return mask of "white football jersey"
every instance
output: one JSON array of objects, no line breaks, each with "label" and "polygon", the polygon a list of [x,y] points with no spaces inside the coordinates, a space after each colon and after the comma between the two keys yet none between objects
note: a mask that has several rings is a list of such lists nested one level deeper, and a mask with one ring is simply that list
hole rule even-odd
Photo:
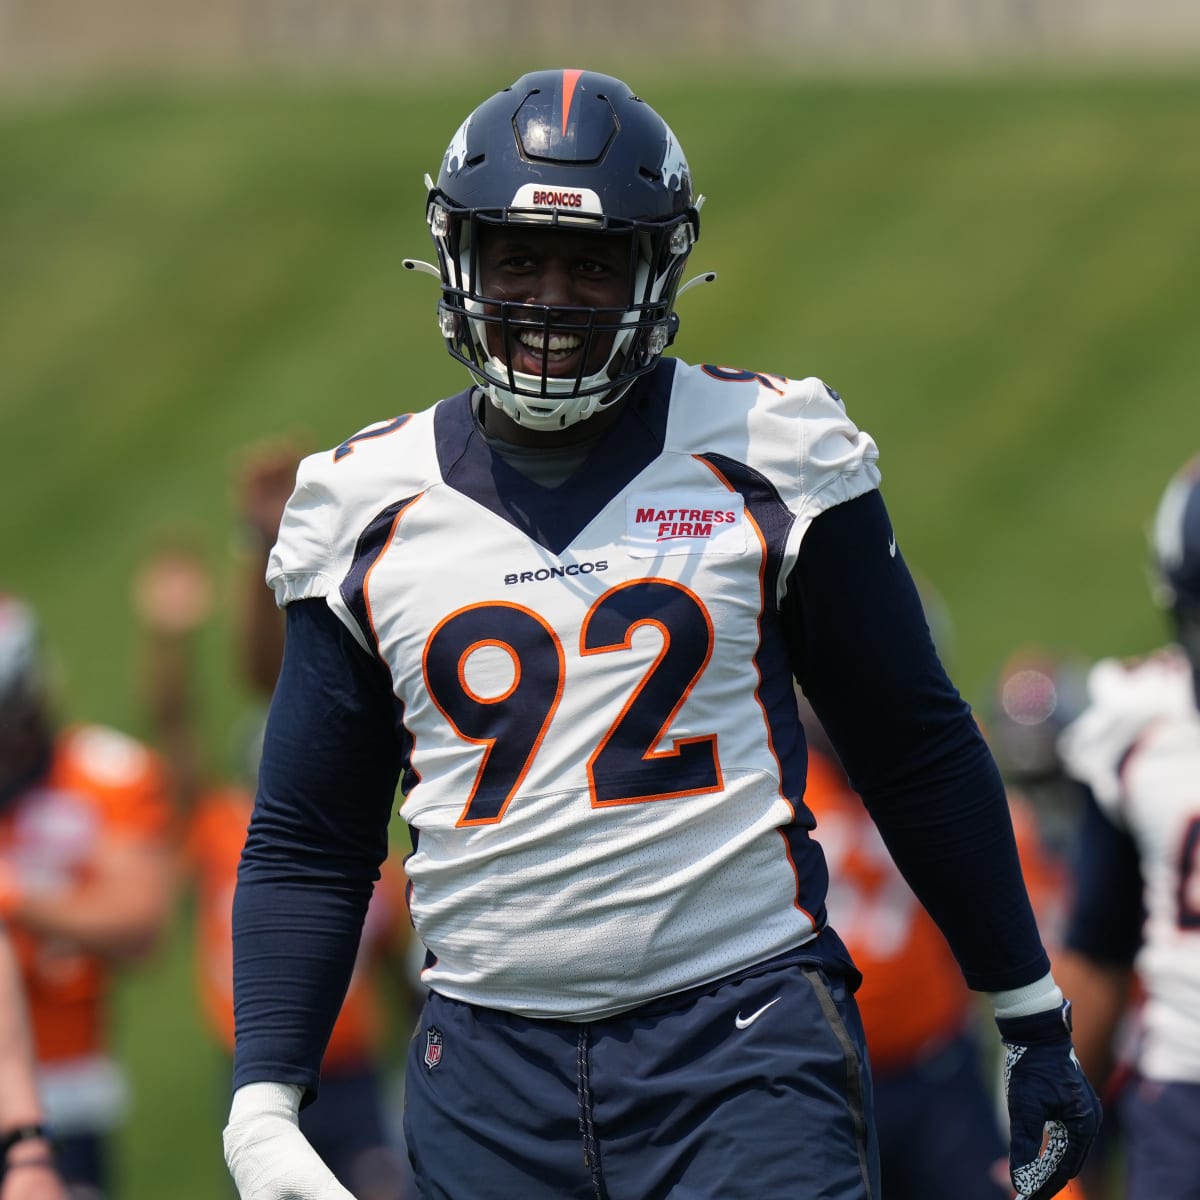
[{"label": "white football jersey", "polygon": [[1060,748],[1068,771],[1089,785],[1108,819],[1131,835],[1139,850],[1147,917],[1136,968],[1148,995],[1143,1012],[1144,1039],[1138,1067],[1152,1079],[1200,1082],[1200,714],[1196,706],[1191,665],[1180,649],[1172,647],[1134,663],[1107,659],[1096,664],[1089,677],[1090,707],[1061,735]]},{"label": "white football jersey", "polygon": [[387,665],[411,740],[410,788],[402,809],[418,844],[407,864],[414,925],[434,959],[422,977],[443,995],[536,1017],[595,1019],[733,972],[811,939],[828,878],[807,812],[789,800],[802,794],[803,750],[789,663],[774,611],[806,530],[817,513],[878,487],[877,448],[848,418],[840,398],[821,382],[667,361],[635,391],[636,421],[624,419],[565,488],[542,488],[491,452],[480,434],[466,394],[364,430],[336,450],[305,459],[267,573],[279,603],[321,596],[358,641]]}]

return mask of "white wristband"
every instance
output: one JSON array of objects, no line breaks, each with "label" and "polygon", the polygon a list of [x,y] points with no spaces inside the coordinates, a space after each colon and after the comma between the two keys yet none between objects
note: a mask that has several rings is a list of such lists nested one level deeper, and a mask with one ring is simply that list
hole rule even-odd
[{"label": "white wristband", "polygon": [[1064,999],[1062,991],[1056,984],[1051,973],[1047,973],[1043,978],[1021,988],[987,993],[997,1019],[1023,1017],[1060,1008]]},{"label": "white wristband", "polygon": [[258,1116],[280,1116],[298,1125],[298,1116],[302,1090],[298,1085],[269,1082],[257,1082],[244,1085],[234,1093],[230,1111],[229,1124],[236,1124]]}]

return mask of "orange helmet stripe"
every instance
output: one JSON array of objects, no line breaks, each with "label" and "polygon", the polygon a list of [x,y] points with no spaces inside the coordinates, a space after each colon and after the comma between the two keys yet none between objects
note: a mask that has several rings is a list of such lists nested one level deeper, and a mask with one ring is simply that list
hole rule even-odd
[{"label": "orange helmet stripe", "polygon": [[567,133],[570,110],[576,85],[582,73],[581,70],[568,69],[563,71],[563,99],[562,122],[562,133],[565,138]]}]

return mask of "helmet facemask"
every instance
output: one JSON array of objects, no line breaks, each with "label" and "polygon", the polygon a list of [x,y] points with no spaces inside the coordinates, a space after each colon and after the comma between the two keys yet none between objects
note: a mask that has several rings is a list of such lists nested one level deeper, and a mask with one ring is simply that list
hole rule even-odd
[{"label": "helmet facemask", "polygon": [[[468,210],[455,207],[445,194],[434,189],[428,207],[428,220],[438,253],[443,292],[438,311],[440,329],[452,357],[465,364],[491,402],[518,424],[540,430],[560,429],[583,420],[617,402],[636,377],[649,371],[672,339],[677,322],[672,309],[684,266],[698,232],[694,209],[663,221],[624,220],[534,209]],[[480,285],[479,247],[486,231],[520,225],[593,233],[622,239],[628,244],[630,285],[624,304],[611,307],[550,306],[487,297]],[[551,346],[551,337],[564,335],[583,340],[578,370],[568,375],[552,375],[550,357],[544,356],[541,374],[520,373],[489,347],[489,331],[498,332],[500,344],[508,347],[515,336],[532,334],[542,346]],[[593,362],[596,343],[607,339],[612,342],[602,363]]]}]

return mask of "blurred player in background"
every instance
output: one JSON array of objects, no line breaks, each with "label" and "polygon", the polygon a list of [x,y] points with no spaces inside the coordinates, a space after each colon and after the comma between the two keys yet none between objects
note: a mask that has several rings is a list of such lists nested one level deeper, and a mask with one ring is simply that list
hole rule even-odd
[{"label": "blurred player in background", "polygon": [[[146,703],[158,744],[172,765],[173,790],[185,824],[185,861],[195,900],[197,975],[203,1010],[218,1045],[232,1056],[234,1035],[231,932],[231,909],[238,863],[253,805],[262,727],[261,720],[248,721],[238,732],[233,771],[216,781],[206,769],[197,709],[196,638],[213,613],[214,583],[202,557],[180,544],[149,555],[135,580],[134,605],[145,634]],[[356,966],[322,1063],[321,1101],[305,1110],[302,1123],[307,1137],[334,1173],[363,1200],[405,1200],[407,1165],[395,1147],[397,1122],[389,1112],[384,1068],[387,1045],[383,1010],[389,995],[411,1001],[406,977],[410,934],[402,870],[389,862],[375,888],[363,928]],[[243,464],[241,481],[258,483],[257,464],[274,475],[278,451],[273,447]],[[238,663],[250,678],[271,664],[260,639],[258,656]],[[268,616],[281,625],[281,613],[272,605]]]},{"label": "blurred player in background", "polygon": [[811,739],[805,802],[817,820],[817,833],[830,867],[829,912],[864,978],[856,998],[862,1017],[872,1069],[881,1165],[882,1196],[889,1200],[1009,1200],[1007,1149],[996,1110],[977,997],[968,989],[948,944],[896,867],[865,807],[819,734]]},{"label": "blurred player in background", "polygon": [[[1032,645],[1018,648],[1007,658],[998,675],[986,731],[1009,792],[1018,841],[1041,846],[1041,885],[1032,885],[1041,898],[1038,910],[1040,928],[1055,962],[1063,942],[1081,854],[1081,828],[1088,789],[1068,774],[1057,744],[1062,731],[1082,712],[1086,702],[1087,663],[1077,656]],[[1104,1114],[1100,1133],[1076,1185],[1087,1200],[1106,1200],[1112,1196],[1120,1153],[1120,1138],[1117,1102],[1121,1088],[1127,1082],[1137,1023],[1136,993],[1123,1019],[1117,1040],[1119,1069],[1110,1071],[1101,1091]],[[1089,1013],[1095,998],[1088,994]]]},{"label": "blurred player in background", "polygon": [[[1010,1200],[1004,1125],[995,1103],[995,1038],[983,1024],[978,997],[968,989],[950,947],[899,871],[860,797],[853,791],[825,733],[803,694],[797,697],[810,749],[805,804],[812,810],[830,871],[829,913],[864,978],[856,997],[865,1029],[874,1083],[883,1197],[887,1200]],[[1017,803],[1012,814],[1022,868],[1040,926],[1057,918],[1062,906],[1061,876],[1055,861],[1045,852],[1036,829]],[[950,662],[954,627],[947,604],[925,576],[915,574],[922,605],[940,659]]]},{"label": "blurred player in background", "polygon": [[38,622],[30,605],[12,596],[0,596],[0,917],[9,925],[22,969],[38,1057],[40,1089],[55,1136],[59,1167],[76,1198],[119,1195],[119,1186],[113,1185],[106,1137],[126,1116],[127,1086],[124,1072],[109,1050],[107,998],[114,969],[145,957],[155,948],[170,916],[173,891],[171,813],[163,765],[147,747],[112,729],[91,725],[55,728]]},{"label": "blurred player in background", "polygon": [[1119,1097],[1120,1128],[1126,1151],[1128,1200],[1200,1200],[1200,875],[1200,457],[1195,458],[1170,480],[1157,510],[1152,535],[1157,594],[1169,614],[1174,639],[1155,654],[1136,660],[1105,659],[1095,665],[1088,679],[1089,707],[1063,733],[1058,744],[1067,769],[1090,789],[1082,827],[1076,899],[1058,969],[1078,996],[1088,995],[1086,1014],[1081,1008],[1077,1039],[1079,1056],[1093,1077],[1103,1082],[1113,1069],[1115,1039],[1136,983],[1143,991],[1135,1080]]},{"label": "blurred player in background", "polygon": [[67,1193],[56,1166],[50,1134],[37,1085],[35,1056],[20,971],[12,943],[4,926],[0,922],[0,1200],[67,1200]]},{"label": "blurred player in background", "polygon": [[295,485],[297,468],[306,450],[307,441],[296,434],[253,443],[239,457],[234,470],[234,499],[238,547],[237,577],[235,581],[235,635],[237,639],[239,673],[253,692],[269,700],[275,686],[283,656],[286,624],[270,590],[262,585],[269,554],[277,536],[284,509]]},{"label": "blurred player in background", "polygon": [[[1040,843],[1053,858],[1067,867],[1075,852],[1086,789],[1066,773],[1056,744],[1061,731],[1082,711],[1086,697],[1087,662],[1075,656],[1031,645],[1019,647],[1008,656],[998,674],[985,731],[1009,791],[1010,801],[1035,826]],[[1054,930],[1061,934],[1061,919]]]},{"label": "blurred player in background", "polygon": [[345,1196],[298,1130],[298,1109],[320,1092],[319,1059],[353,964],[353,946],[383,859],[398,781],[415,848],[407,864],[413,920],[427,950],[425,1005],[408,1060],[406,1121],[409,1148],[422,1194],[460,1200],[497,1196],[547,1200],[608,1195],[873,1199],[880,1194],[870,1075],[854,993],[860,975],[826,916],[827,868],[803,800],[806,752],[792,687],[798,678],[907,878],[946,934],[970,985],[989,994],[1007,1049],[1014,1181],[1035,1200],[1049,1200],[1078,1170],[1094,1132],[1098,1106],[1072,1055],[1068,1012],[1035,926],[999,776],[974,721],[938,661],[878,488],[877,448],[824,383],[662,358],[678,327],[673,307],[701,221],[688,165],[671,129],[621,81],[576,69],[533,73],[483,103],[454,134],[424,208],[438,258],[440,332],[473,385],[428,409],[375,424],[302,464],[267,574],[289,624],[233,913],[237,1048],[226,1157],[244,1200]]}]

